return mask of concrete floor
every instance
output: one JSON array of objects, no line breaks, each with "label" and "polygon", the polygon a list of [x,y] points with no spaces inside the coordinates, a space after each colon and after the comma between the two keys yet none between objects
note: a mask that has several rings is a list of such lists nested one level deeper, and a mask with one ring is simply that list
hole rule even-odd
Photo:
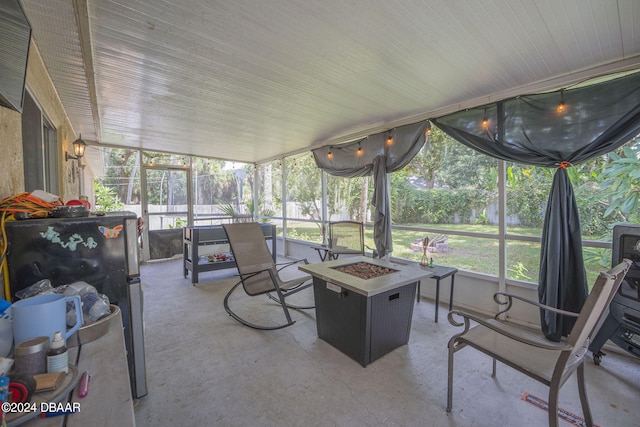
[{"label": "concrete floor", "polygon": [[[228,316],[223,307],[223,297],[236,280],[234,269],[203,273],[197,286],[183,277],[181,259],[143,264],[141,271],[144,294],[145,337],[148,395],[137,402],[135,413],[137,426],[503,426],[547,426],[547,412],[521,399],[525,392],[547,400],[548,388],[499,363],[497,379],[491,378],[491,359],[472,349],[463,350],[456,354],[453,412],[445,412],[447,384],[447,340],[458,331],[446,319],[446,307],[442,305],[438,324],[434,322],[434,304],[426,299],[415,305],[409,343],[380,358],[365,368],[316,336],[315,311],[292,312],[296,325],[276,331],[259,331],[243,326]],[[640,426],[640,359],[609,351],[599,367],[589,359],[586,364],[587,389],[595,423],[602,427]],[[264,296],[249,298],[239,291],[231,302],[255,319],[281,321],[282,311]],[[559,407],[582,417],[575,378],[570,378],[560,392]],[[301,297],[313,298],[309,288]],[[573,425],[560,420],[560,425]]]}]

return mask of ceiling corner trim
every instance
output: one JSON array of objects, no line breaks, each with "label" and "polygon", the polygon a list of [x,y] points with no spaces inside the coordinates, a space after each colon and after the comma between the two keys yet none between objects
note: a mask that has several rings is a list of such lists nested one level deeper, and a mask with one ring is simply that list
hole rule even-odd
[{"label": "ceiling corner trim", "polygon": [[78,29],[78,34],[88,90],[88,94],[90,101],[94,123],[95,133],[97,141],[102,141],[102,136],[101,130],[102,128],[98,105],[97,94],[93,56],[93,50],[92,46],[90,24],[88,12],[87,0],[74,0],[73,5],[76,17],[76,21]]}]

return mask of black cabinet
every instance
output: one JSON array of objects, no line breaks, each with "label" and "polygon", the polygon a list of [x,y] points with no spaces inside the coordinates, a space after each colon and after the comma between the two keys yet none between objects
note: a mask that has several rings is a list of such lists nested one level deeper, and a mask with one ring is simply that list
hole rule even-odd
[{"label": "black cabinet", "polygon": [[[183,228],[183,261],[184,277],[188,277],[188,272],[191,271],[192,277],[192,284],[197,284],[199,273],[204,272],[237,267],[233,260],[211,262],[207,257],[200,258],[199,251],[199,247],[203,246],[228,244],[228,239],[223,227],[219,225],[215,226],[195,226]],[[271,250],[274,263],[276,260],[276,226],[269,224],[261,224],[261,228],[266,240],[271,240]]]}]

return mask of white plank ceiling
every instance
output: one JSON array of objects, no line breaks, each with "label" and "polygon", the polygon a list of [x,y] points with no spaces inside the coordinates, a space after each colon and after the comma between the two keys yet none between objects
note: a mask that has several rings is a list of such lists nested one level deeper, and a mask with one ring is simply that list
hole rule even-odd
[{"label": "white plank ceiling", "polygon": [[324,144],[342,142],[399,125],[516,95],[562,87],[595,75],[640,67],[640,0],[126,0],[20,0],[33,27],[33,36],[76,132],[95,143],[206,156],[255,163],[302,151]]}]

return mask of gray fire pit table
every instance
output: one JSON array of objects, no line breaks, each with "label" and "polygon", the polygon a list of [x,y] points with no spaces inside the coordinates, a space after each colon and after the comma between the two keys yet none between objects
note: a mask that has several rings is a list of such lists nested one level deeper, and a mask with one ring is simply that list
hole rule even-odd
[{"label": "gray fire pit table", "polygon": [[[365,366],[398,347],[408,342],[417,285],[420,280],[432,276],[431,272],[379,259],[357,256],[322,263],[302,265],[299,269],[313,276],[313,282],[318,336],[347,355]],[[388,268],[394,271],[381,276],[367,279],[360,278],[335,269],[338,267],[360,263],[362,262]]]}]

